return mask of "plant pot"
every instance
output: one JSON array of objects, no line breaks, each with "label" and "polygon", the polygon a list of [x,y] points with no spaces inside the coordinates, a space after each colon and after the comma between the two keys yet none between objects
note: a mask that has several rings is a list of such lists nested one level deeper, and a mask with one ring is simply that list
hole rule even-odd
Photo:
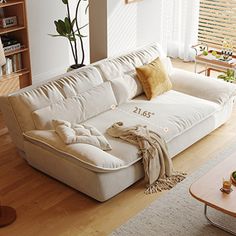
[{"label": "plant pot", "polygon": [[68,72],[81,68],[85,66],[84,64],[73,64],[75,65],[71,65],[67,70],[67,72]]}]

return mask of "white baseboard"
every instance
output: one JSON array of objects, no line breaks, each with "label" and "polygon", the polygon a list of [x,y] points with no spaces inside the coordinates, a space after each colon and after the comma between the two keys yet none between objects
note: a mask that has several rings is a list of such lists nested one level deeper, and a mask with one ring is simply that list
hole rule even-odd
[{"label": "white baseboard", "polygon": [[57,68],[53,70],[46,72],[36,75],[33,74],[32,79],[32,84],[38,83],[43,81],[46,80],[50,79],[61,74],[64,74],[66,72],[67,68],[63,67],[61,68]]}]

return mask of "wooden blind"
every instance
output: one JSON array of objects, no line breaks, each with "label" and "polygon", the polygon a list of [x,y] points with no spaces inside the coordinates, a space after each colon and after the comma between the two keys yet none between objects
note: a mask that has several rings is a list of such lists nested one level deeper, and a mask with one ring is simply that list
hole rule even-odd
[{"label": "wooden blind", "polygon": [[199,25],[198,38],[199,42],[204,42],[211,46],[218,48],[222,46],[223,41],[232,41],[235,51],[236,47],[236,0],[200,0],[200,8]]}]

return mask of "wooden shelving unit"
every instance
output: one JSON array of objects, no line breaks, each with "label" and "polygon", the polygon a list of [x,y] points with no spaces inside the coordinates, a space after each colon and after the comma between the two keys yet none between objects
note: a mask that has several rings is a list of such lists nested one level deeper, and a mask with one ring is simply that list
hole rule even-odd
[{"label": "wooden shelving unit", "polygon": [[29,47],[28,34],[28,30],[26,10],[26,5],[25,0],[7,0],[7,3],[0,3],[0,9],[4,12],[5,17],[17,16],[18,25],[13,27],[5,28],[0,28],[0,36],[6,35],[15,39],[23,45],[20,49],[5,53],[5,57],[10,57],[20,53],[22,62],[22,70],[15,72],[9,75],[0,76],[0,96],[9,93],[13,92],[21,88],[28,86],[32,84],[31,73],[30,54]]}]

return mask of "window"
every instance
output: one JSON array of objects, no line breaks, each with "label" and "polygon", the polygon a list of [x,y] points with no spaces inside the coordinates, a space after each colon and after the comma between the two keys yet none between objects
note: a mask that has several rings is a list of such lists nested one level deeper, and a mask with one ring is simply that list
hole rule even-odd
[{"label": "window", "polygon": [[200,8],[199,25],[198,38],[199,42],[203,42],[213,47],[221,47],[223,42],[227,41],[232,43],[234,47],[234,50],[236,50],[236,0],[200,0]]}]

